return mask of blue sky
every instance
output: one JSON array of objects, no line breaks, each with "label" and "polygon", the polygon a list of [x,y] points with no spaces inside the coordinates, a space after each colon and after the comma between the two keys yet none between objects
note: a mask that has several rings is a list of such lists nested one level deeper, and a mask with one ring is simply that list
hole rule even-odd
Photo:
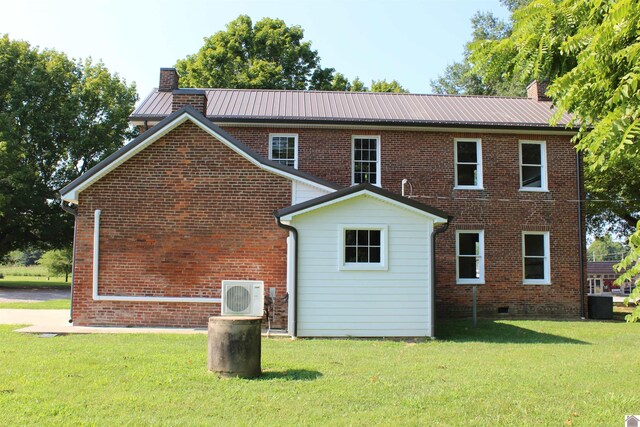
[{"label": "blue sky", "polygon": [[388,1],[366,0],[298,0],[172,1],[162,0],[148,1],[122,0],[104,1],[70,0],[48,1],[21,0],[7,2],[0,17],[0,34],[8,33],[11,38],[25,40],[42,48],[54,48],[76,58],[101,59],[112,72],[117,72],[129,82],[136,82],[140,97],[144,97],[158,82],[159,67],[173,66],[177,60],[197,51],[203,45],[203,38],[225,28],[226,24],[241,14],[246,14],[256,21],[266,16],[283,19],[289,25],[300,25],[305,31],[305,40],[311,40],[325,67],[333,67],[351,79],[358,76],[368,85],[372,79],[396,79],[413,93],[430,93],[430,81],[442,73],[446,66],[462,57],[464,44],[471,38],[470,18],[477,10],[490,11],[505,19],[509,14],[498,0],[402,0]]}]

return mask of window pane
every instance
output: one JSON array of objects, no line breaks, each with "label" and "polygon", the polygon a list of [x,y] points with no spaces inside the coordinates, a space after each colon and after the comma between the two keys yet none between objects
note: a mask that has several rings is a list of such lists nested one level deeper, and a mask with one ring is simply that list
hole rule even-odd
[{"label": "window pane", "polygon": [[360,246],[365,246],[369,244],[369,231],[367,230],[358,230],[357,233],[357,244]]},{"label": "window pane", "polygon": [[458,180],[457,185],[468,185],[472,186],[477,185],[477,165],[457,164],[457,171],[458,175],[457,178]]},{"label": "window pane", "polygon": [[524,274],[526,279],[545,279],[544,274],[544,258],[525,258],[525,270]]},{"label": "window pane", "polygon": [[545,256],[544,241],[544,235],[538,234],[525,234],[524,238],[525,240],[525,256]]},{"label": "window pane", "polygon": [[346,247],[345,250],[345,262],[356,262],[356,247]]},{"label": "window pane", "polygon": [[357,250],[357,262],[361,262],[365,263],[369,261],[368,256],[368,247],[358,247]]},{"label": "window pane", "polygon": [[541,144],[530,144],[524,143],[521,145],[522,155],[522,164],[542,165],[541,158]]},{"label": "window pane", "polygon": [[475,257],[459,257],[458,262],[459,263],[458,268],[459,278],[466,279],[474,279],[479,278],[479,260]]},{"label": "window pane", "polygon": [[477,163],[477,143],[473,141],[457,141],[457,162],[466,162]]},{"label": "window pane", "polygon": [[370,255],[370,257],[369,262],[374,263],[378,263],[381,261],[380,256],[381,247],[371,247],[369,251]]},{"label": "window pane", "polygon": [[370,233],[370,244],[373,246],[380,246],[380,239],[381,231],[379,230],[371,230]]},{"label": "window pane", "polygon": [[522,166],[522,187],[541,188],[542,184],[541,175],[541,167],[537,166]]},{"label": "window pane", "polygon": [[348,245],[355,245],[356,243],[356,230],[345,230],[345,244]]},{"label": "window pane", "polygon": [[459,237],[459,255],[479,255],[479,233],[460,233],[458,239]]},{"label": "window pane", "polygon": [[377,183],[377,175],[375,172],[372,172],[365,174],[363,183],[365,181],[371,183]]}]

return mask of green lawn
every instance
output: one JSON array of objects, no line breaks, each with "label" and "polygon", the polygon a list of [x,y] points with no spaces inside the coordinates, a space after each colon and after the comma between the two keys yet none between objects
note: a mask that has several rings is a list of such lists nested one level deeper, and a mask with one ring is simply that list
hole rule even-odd
[{"label": "green lawn", "polygon": [[70,299],[54,299],[56,300],[51,300],[39,302],[0,302],[0,309],[70,309]]},{"label": "green lawn", "polygon": [[21,288],[31,288],[35,287],[48,288],[60,288],[65,289],[70,288],[70,282],[65,282],[63,277],[52,277],[48,281],[46,277],[22,276],[13,276],[5,275],[5,277],[0,280],[0,287]]},{"label": "green lawn", "polygon": [[206,335],[74,335],[47,338],[10,332],[16,327],[0,326],[0,425],[44,424],[49,425],[408,425],[562,425],[570,419],[573,426],[623,425],[625,414],[640,414],[640,400],[635,388],[634,371],[640,332],[640,325],[611,322],[481,321],[478,330],[471,329],[468,322],[451,322],[441,328],[442,340],[416,343],[386,340],[263,340],[263,377],[255,380],[220,379],[206,371]]}]

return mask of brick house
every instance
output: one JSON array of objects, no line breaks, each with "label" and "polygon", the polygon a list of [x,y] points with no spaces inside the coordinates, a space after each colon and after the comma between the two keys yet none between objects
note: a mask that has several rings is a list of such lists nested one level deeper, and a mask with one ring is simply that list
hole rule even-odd
[{"label": "brick house", "polygon": [[61,190],[63,200],[77,207],[72,311],[74,325],[205,326],[208,316],[220,314],[221,282],[237,280],[260,281],[275,298],[272,322],[297,336],[434,336],[434,318],[469,315],[472,287],[477,286],[480,315],[536,316],[571,318],[584,316],[585,251],[582,200],[581,162],[570,141],[576,130],[565,127],[569,120],[565,115],[556,128],[547,124],[554,110],[536,81],[529,86],[527,98],[422,95],[404,94],[212,89],[179,89],[175,69],[161,69],[159,86],[134,110],[130,121],[141,128],[141,135]]}]

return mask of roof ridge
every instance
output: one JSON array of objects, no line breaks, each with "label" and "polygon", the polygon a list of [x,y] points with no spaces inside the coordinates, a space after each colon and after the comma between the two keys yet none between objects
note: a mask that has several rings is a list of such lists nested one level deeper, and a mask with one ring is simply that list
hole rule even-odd
[{"label": "roof ridge", "polygon": [[[444,94],[422,93],[409,93],[387,92],[339,91],[317,90],[302,90],[280,89],[239,88],[183,88],[188,89],[211,91],[228,91],[251,92],[268,92],[291,93],[318,93],[354,95],[373,95],[396,96],[436,97],[465,98],[509,99],[528,100],[534,101],[534,100],[525,96],[482,95],[458,94]],[[550,101],[535,101],[536,102],[545,102],[550,103]]]}]

